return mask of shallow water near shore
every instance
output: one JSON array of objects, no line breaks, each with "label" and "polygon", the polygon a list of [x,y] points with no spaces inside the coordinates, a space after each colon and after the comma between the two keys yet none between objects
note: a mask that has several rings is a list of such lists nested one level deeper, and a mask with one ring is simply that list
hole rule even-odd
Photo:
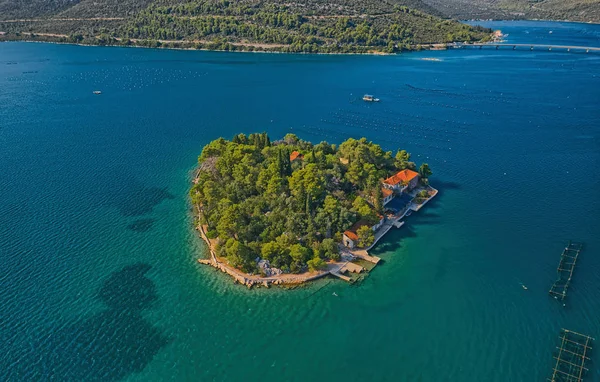
[{"label": "shallow water near shore", "polygon": [[[481,50],[424,52],[382,57],[227,53],[71,46],[50,44],[2,43],[0,47],[0,281],[0,381],[60,380],[191,381],[283,380],[406,381],[531,381],[550,377],[560,327],[600,338],[600,108],[600,54]],[[290,131],[314,142],[365,136],[389,150],[406,148],[417,162],[428,161],[434,172],[431,182],[441,193],[398,230],[393,229],[372,252],[385,260],[357,287],[330,278],[291,291],[280,289],[247,290],[213,269],[195,263],[206,249],[193,230],[187,193],[196,159],[204,145],[216,137],[266,130],[274,140]],[[535,22],[484,23],[509,33],[508,41],[600,46],[600,25]],[[570,239],[586,242],[564,306],[548,296],[562,249]],[[589,378],[600,379],[600,352],[593,350]],[[383,101],[370,105],[359,100],[366,92]]]}]

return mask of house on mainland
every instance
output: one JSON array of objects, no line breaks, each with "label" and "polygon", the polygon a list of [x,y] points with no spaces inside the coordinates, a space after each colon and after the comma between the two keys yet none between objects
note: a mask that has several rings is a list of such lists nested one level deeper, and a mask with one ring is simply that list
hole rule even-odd
[{"label": "house on mainland", "polygon": [[305,156],[297,151],[293,151],[290,155],[290,161],[292,162],[296,160],[303,160]]},{"label": "house on mainland", "polygon": [[419,178],[419,174],[413,170],[407,169],[398,172],[392,176],[384,180],[383,185],[386,188],[393,191],[402,192],[406,190],[410,191],[418,186]]},{"label": "house on mainland", "polygon": [[344,232],[342,238],[342,242],[346,247],[351,248],[355,248],[358,244],[358,236],[357,232],[361,227],[365,226],[369,226],[373,231],[377,231],[384,223],[385,217],[381,215],[378,215],[379,221],[375,224],[371,226],[368,222],[364,220],[360,220],[356,223],[350,228]]}]

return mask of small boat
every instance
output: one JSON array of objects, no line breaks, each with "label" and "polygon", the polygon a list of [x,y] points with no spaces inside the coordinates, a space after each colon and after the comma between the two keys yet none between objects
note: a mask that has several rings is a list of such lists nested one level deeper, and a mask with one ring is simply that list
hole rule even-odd
[{"label": "small boat", "polygon": [[372,95],[365,94],[363,97],[363,101],[370,102],[379,102],[380,100]]},{"label": "small boat", "polygon": [[524,290],[528,290],[528,288],[524,285],[522,285],[522,287]]},{"label": "small boat", "polygon": [[412,212],[412,210],[409,210],[406,214],[407,217],[411,216]]},{"label": "small boat", "polygon": [[94,90],[96,91],[93,91],[93,94],[98,95],[100,95],[102,92],[98,90]]},{"label": "small boat", "polygon": [[333,292],[332,295],[337,297],[338,296],[336,292]]}]

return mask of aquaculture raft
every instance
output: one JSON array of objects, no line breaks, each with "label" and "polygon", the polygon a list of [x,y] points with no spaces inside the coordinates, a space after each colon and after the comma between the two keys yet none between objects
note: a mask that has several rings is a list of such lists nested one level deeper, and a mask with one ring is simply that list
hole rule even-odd
[{"label": "aquaculture raft", "polygon": [[578,382],[583,381],[583,376],[588,370],[585,366],[585,362],[590,360],[589,354],[592,349],[590,345],[594,339],[592,337],[564,329],[562,329],[560,337],[561,343],[558,348],[558,354],[553,357],[556,361],[553,371],[552,377],[547,381],[556,382]]},{"label": "aquaculture raft", "polygon": [[583,244],[570,241],[567,247],[563,250],[557,270],[558,278],[549,291],[550,295],[557,299],[564,300],[572,277],[579,254],[583,248]]}]

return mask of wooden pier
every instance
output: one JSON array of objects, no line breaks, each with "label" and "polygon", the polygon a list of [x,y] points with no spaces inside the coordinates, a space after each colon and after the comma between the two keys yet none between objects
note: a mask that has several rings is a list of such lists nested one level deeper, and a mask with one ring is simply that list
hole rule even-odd
[{"label": "wooden pier", "polygon": [[562,252],[557,272],[558,278],[549,290],[549,294],[558,300],[563,300],[566,298],[567,290],[570,284],[578,257],[583,247],[583,244],[569,241],[569,243]]},{"label": "wooden pier", "polygon": [[347,282],[352,282],[352,279],[349,277],[344,275],[337,271],[330,271],[330,273],[331,275],[339,278]]},{"label": "wooden pier", "polygon": [[369,255],[367,251],[364,249],[357,249],[353,250],[348,250],[348,253],[354,257],[367,261],[374,264],[377,264],[382,260],[378,257]]},{"label": "wooden pier", "polygon": [[592,349],[591,344],[594,339],[589,336],[568,330],[562,329],[559,337],[561,342],[557,348],[559,352],[552,357],[556,360],[553,370],[552,377],[547,381],[554,382],[582,382],[585,374],[588,370],[585,366],[586,361],[590,360],[589,356]]}]

